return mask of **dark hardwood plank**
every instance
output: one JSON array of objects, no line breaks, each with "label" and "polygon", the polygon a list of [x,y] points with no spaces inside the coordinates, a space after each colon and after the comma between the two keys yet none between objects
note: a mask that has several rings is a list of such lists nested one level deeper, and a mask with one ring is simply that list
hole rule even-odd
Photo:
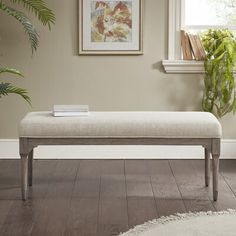
[{"label": "dark hardwood plank", "polygon": [[151,184],[150,174],[148,168],[147,161],[145,160],[126,160],[125,163],[126,186],[127,190],[127,196],[130,197],[147,197],[154,198],[153,191]]},{"label": "dark hardwood plank", "polygon": [[[209,188],[207,188],[203,185],[195,185],[193,182],[193,185],[188,184],[184,185],[178,185],[178,187],[181,193],[183,199],[186,200],[211,200],[212,196],[210,196],[209,195]],[[212,191],[211,194],[212,195]]]},{"label": "dark hardwood plank", "polygon": [[19,199],[21,198],[21,194],[19,190],[20,184],[20,164],[19,160],[1,160],[0,167],[1,165],[0,178],[0,199],[3,200],[15,200],[16,198]]},{"label": "dark hardwood plank", "polygon": [[117,236],[120,232],[124,232],[128,230],[128,221],[127,206],[127,202],[125,198],[102,198],[101,197],[99,206],[98,231],[98,235],[101,236]]},{"label": "dark hardwood plank", "polygon": [[[226,210],[230,208],[232,209],[236,209],[236,201],[235,195],[231,189],[233,184],[236,179],[235,171],[236,165],[236,161],[232,160],[221,160],[220,166],[219,185],[219,194],[218,201],[214,202],[212,200],[212,181],[210,181],[210,185],[207,189],[201,186],[197,186],[192,192],[188,191],[188,194],[191,195],[192,200],[200,199],[205,200],[209,199],[211,200],[211,204],[210,204],[208,202],[209,207],[205,210],[211,210],[212,206],[211,205],[212,204],[215,210],[219,211],[222,210]],[[204,161],[200,160],[194,160],[194,165],[198,172],[202,173],[204,168]],[[202,205],[200,200],[200,203],[195,201],[194,204],[197,211],[200,208],[204,209],[204,207],[200,207],[201,205]],[[230,186],[227,182],[227,178],[229,180]],[[203,205],[206,204],[203,200]],[[231,179],[233,181],[230,183]],[[199,188],[198,192],[197,188]],[[208,193],[208,197],[207,199],[207,195]],[[191,189],[190,187],[189,190]]]},{"label": "dark hardwood plank", "polygon": [[126,198],[126,191],[125,180],[125,176],[123,175],[111,175],[113,176],[107,175],[103,175],[101,178],[101,198]]},{"label": "dark hardwood plank", "polygon": [[168,160],[149,160],[147,161],[148,167],[148,172],[150,173],[151,177],[152,184],[176,184],[175,177],[174,177],[170,167],[169,162]]},{"label": "dark hardwood plank", "polygon": [[102,162],[101,183],[101,187],[100,191],[101,195],[99,196],[103,199],[104,198],[122,198],[126,199],[126,189],[125,178],[124,161],[122,160],[107,160]]},{"label": "dark hardwood plank", "polygon": [[129,228],[131,228],[137,225],[142,224],[146,222],[157,218],[158,216],[157,212],[156,205],[154,198],[145,197],[139,198],[141,197],[128,197],[127,202],[128,200],[128,212],[129,224]]},{"label": "dark hardwood plank", "polygon": [[236,196],[235,198],[236,193],[235,189],[236,185],[235,186],[236,176],[236,172],[235,174],[236,166],[236,161],[234,160],[225,160],[220,162],[220,167],[219,186],[219,192],[218,201],[213,203],[214,206],[216,210],[220,211],[221,210],[232,209],[236,209]]},{"label": "dark hardwood plank", "polygon": [[126,182],[141,183],[149,183],[150,185],[150,175],[148,167],[148,163],[147,160],[125,160],[125,168]]},{"label": "dark hardwood plank", "polygon": [[179,185],[195,185],[204,186],[204,168],[200,170],[197,167],[196,169],[196,164],[197,160],[170,160],[170,165],[177,183]]},{"label": "dark hardwood plank", "polygon": [[80,180],[86,179],[84,180],[95,179],[100,179],[101,173],[101,160],[81,160],[80,162],[80,166],[78,176]]},{"label": "dark hardwood plank", "polygon": [[29,190],[29,198],[33,200],[33,201],[36,199],[41,199],[45,198],[47,194],[52,183],[51,181],[53,181],[52,176],[58,164],[58,161],[56,160],[34,160],[33,181],[33,187],[30,187]]},{"label": "dark hardwood plank", "polygon": [[234,193],[235,195],[236,193],[236,161],[234,160],[226,160],[220,163],[220,172],[224,178],[224,179]]},{"label": "dark hardwood plank", "polygon": [[81,160],[79,169],[73,192],[70,209],[70,215],[67,223],[65,235],[72,236],[82,235],[87,236],[97,236],[98,220],[99,201],[100,195],[101,176],[102,166],[102,162],[98,162],[95,160]]},{"label": "dark hardwood plank", "polygon": [[15,176],[14,172],[16,164],[16,160],[0,160],[0,229],[5,221],[8,214],[13,204],[16,197],[17,192],[19,184],[18,180],[17,179],[17,173]]},{"label": "dark hardwood plank", "polygon": [[72,196],[78,198],[97,198],[98,200],[100,193],[100,188],[102,163],[97,160],[81,160],[79,169]]},{"label": "dark hardwood plank", "polygon": [[[224,177],[220,176],[219,181],[219,191],[218,200],[215,202],[213,202],[213,205],[216,210],[219,211],[230,209],[236,209],[236,198],[234,193],[226,182],[225,183]],[[209,195],[213,194],[212,193],[212,188],[210,187],[209,191]]]},{"label": "dark hardwood plank", "polygon": [[[127,231],[128,227],[127,199],[126,192],[125,178],[124,161],[122,160],[116,160],[114,161],[108,160],[102,162],[101,181],[100,197],[99,206],[98,229],[98,236],[108,236],[117,235],[121,232]],[[117,189],[113,187],[117,185]]]},{"label": "dark hardwood plank", "polygon": [[1,231],[1,230],[5,221],[6,221],[6,219],[11,208],[14,203],[14,201],[12,200],[0,200],[0,233]]},{"label": "dark hardwood plank", "polygon": [[[151,182],[155,198],[157,209],[158,216],[165,216],[177,213],[177,212],[181,212],[181,213],[186,211],[184,203],[178,187],[176,183],[175,177],[174,177],[168,160],[163,160],[161,161],[158,160],[148,161],[151,175]],[[159,172],[160,174],[160,179],[159,176]],[[159,163],[160,162],[160,165],[158,165]]]},{"label": "dark hardwood plank", "polygon": [[99,198],[100,190],[100,176],[99,178],[89,179],[77,179],[76,183],[75,184],[72,196],[74,198]]},{"label": "dark hardwood plank", "polygon": [[186,209],[183,200],[173,199],[158,199],[157,201],[156,199],[157,211],[159,217],[163,216],[167,216],[172,215],[178,213],[182,213],[186,212]]},{"label": "dark hardwood plank", "polygon": [[71,201],[69,220],[68,220],[66,228],[65,233],[64,235],[69,236],[79,236],[77,235],[86,236],[95,236],[97,235],[98,215],[98,207],[99,199],[97,198],[93,198],[87,197],[85,198],[73,198]]},{"label": "dark hardwood plank", "polygon": [[171,184],[170,185],[166,184],[157,184],[153,186],[155,197],[155,198],[157,209],[158,216],[166,216],[171,215],[177,213],[181,213],[186,212],[186,210],[184,202],[181,197],[181,196],[177,187],[177,185]]},{"label": "dark hardwood plank", "polygon": [[212,203],[212,193],[210,197],[209,188],[206,188],[204,184],[204,160],[171,160],[170,163],[174,175],[176,179],[176,181],[187,211],[195,212],[196,211],[214,211],[215,209]]},{"label": "dark hardwood plank", "polygon": [[191,199],[193,200],[184,200],[185,206],[187,210],[188,211],[192,212],[209,211],[214,211],[215,209],[211,201],[207,200],[197,200]]},{"label": "dark hardwood plank", "polygon": [[153,183],[152,181],[152,184],[154,195],[157,201],[159,200],[157,199],[166,199],[181,200],[182,198],[181,193],[180,195],[179,189],[177,185],[178,184],[161,184]]},{"label": "dark hardwood plank", "polygon": [[123,176],[125,174],[124,169],[124,160],[100,160],[101,166],[101,176],[106,175],[121,175]]},{"label": "dark hardwood plank", "polygon": [[[52,162],[50,161],[38,162],[40,161],[35,161],[34,165],[35,167],[35,171],[34,175],[35,183],[34,192],[30,190],[30,194],[34,195],[35,198],[32,200],[30,199],[26,202],[22,202],[21,199],[18,199],[18,193],[20,196],[20,186],[17,188],[18,192],[16,199],[13,203],[9,212],[2,226],[0,231],[0,235],[30,235],[34,222],[37,218],[38,214],[39,214],[42,207],[42,201],[38,196],[43,197],[48,189],[48,183],[44,181],[44,184],[40,184],[42,180],[40,180],[39,176],[43,175],[44,180],[48,181],[51,174],[57,163],[57,161]],[[15,164],[20,165],[20,161],[15,161]],[[15,177],[19,175],[16,171]]]},{"label": "dark hardwood plank", "polygon": [[43,236],[63,235],[66,230],[66,227],[70,212],[71,197],[72,195],[77,172],[79,167],[79,160],[70,160],[68,161],[59,161],[54,172],[50,181],[49,188],[46,197],[42,202],[40,212],[34,223],[32,231],[32,235],[45,235]]},{"label": "dark hardwood plank", "polygon": [[154,198],[152,187],[150,181],[134,181],[129,179],[129,175],[127,178],[127,196],[130,197],[136,197],[145,198],[149,197],[150,198]]},{"label": "dark hardwood plank", "polygon": [[144,223],[157,217],[157,213],[156,204],[151,183],[151,174],[148,167],[148,161],[144,160],[126,160],[125,163],[126,185],[127,193],[129,225],[130,229],[136,225]]},{"label": "dark hardwood plank", "polygon": [[20,168],[19,164],[20,164],[19,160],[0,160],[0,189],[2,190],[5,186],[9,187],[9,185],[17,186],[20,182],[19,177],[18,179],[20,172]]},{"label": "dark hardwood plank", "polygon": [[180,193],[174,176],[168,160],[160,160],[162,161],[156,160],[152,160],[154,161],[148,161],[149,168],[151,175],[151,182],[154,193],[156,200],[161,199],[181,199],[182,197]]}]

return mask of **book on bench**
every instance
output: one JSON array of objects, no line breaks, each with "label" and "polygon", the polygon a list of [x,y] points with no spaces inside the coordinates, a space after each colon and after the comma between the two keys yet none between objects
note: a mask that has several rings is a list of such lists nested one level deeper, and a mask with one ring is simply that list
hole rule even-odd
[{"label": "book on bench", "polygon": [[83,116],[88,116],[89,114],[89,109],[88,105],[54,105],[53,108],[53,115],[57,117],[66,117]]}]

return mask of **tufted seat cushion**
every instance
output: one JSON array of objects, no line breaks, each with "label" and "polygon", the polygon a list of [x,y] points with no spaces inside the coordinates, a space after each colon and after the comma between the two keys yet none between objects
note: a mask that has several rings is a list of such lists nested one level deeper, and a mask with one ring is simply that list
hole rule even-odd
[{"label": "tufted seat cushion", "polygon": [[215,117],[211,113],[203,112],[90,112],[90,115],[86,117],[54,117],[51,112],[32,112],[27,114],[20,124],[19,131],[19,137],[44,138],[98,138],[136,138],[140,137],[159,138],[220,138],[222,133],[221,125]]}]

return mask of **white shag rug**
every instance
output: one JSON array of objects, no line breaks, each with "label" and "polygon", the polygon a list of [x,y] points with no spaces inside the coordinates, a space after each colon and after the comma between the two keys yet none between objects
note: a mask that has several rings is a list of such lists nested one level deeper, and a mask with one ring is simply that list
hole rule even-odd
[{"label": "white shag rug", "polygon": [[135,227],[127,232],[119,235],[122,236],[236,236],[236,210],[227,210],[229,211],[215,212],[203,212],[195,213],[177,214],[172,216],[160,218]]}]

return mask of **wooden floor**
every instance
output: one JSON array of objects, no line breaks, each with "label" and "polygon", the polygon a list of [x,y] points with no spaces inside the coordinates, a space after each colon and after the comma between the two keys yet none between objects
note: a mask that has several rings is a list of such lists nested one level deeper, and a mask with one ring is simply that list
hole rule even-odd
[{"label": "wooden floor", "polygon": [[79,236],[107,236],[116,235],[136,225],[161,216],[173,214],[179,212],[218,210],[222,210],[230,208],[236,209],[236,160],[221,160],[219,181],[220,191],[218,202],[212,202],[212,189],[204,187],[204,162],[200,160],[145,160],[71,160],[51,161],[47,160],[34,162],[34,185],[30,192],[30,199],[26,202],[22,202],[20,198],[20,180],[19,161],[13,161],[0,160],[0,235],[19,236],[29,235],[48,236],[68,235]]}]

